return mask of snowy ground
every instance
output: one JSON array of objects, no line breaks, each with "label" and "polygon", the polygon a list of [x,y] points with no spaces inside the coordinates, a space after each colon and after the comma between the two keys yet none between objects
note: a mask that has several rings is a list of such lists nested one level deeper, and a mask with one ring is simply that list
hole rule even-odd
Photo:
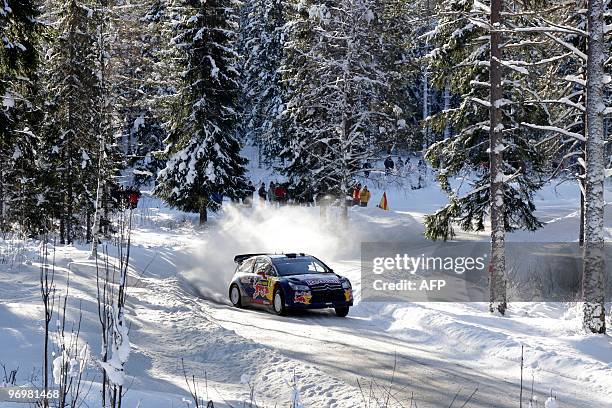
[{"label": "snowy ground", "polygon": [[[186,389],[179,359],[184,358],[188,370],[201,379],[202,392],[218,403],[239,407],[254,386],[257,401],[266,406],[288,406],[295,383],[305,407],[366,407],[363,395],[380,394],[380,388],[392,386],[396,406],[411,406],[411,397],[421,407],[448,407],[457,392],[457,407],[477,388],[469,407],[513,407],[518,406],[521,345],[525,352],[525,395],[531,396],[531,382],[540,407],[551,389],[562,407],[612,407],[612,337],[582,335],[576,316],[577,310],[572,304],[534,303],[511,304],[508,318],[492,317],[483,304],[417,303],[357,303],[345,320],[326,312],[302,313],[280,318],[267,311],[234,309],[226,302],[226,286],[233,272],[233,254],[244,252],[276,252],[303,251],[316,254],[359,287],[359,250],[361,241],[410,241],[422,239],[422,217],[445,201],[434,186],[419,190],[388,189],[390,212],[372,208],[351,208],[349,226],[342,229],[333,217],[322,223],[317,208],[225,207],[203,230],[193,226],[197,216],[171,211],[146,195],[134,215],[132,243],[132,266],[128,305],[132,350],[127,368],[131,380],[124,407],[185,407]],[[9,369],[19,367],[20,382],[40,378],[42,330],[38,285],[37,242],[0,241],[0,361]],[[83,337],[91,346],[93,361],[99,348],[93,265],[86,247],[55,247],[59,277],[71,276],[71,303],[83,308]],[[514,233],[511,241],[574,241],[577,233],[577,189],[567,183],[556,190],[550,185],[538,196],[538,210],[548,226],[535,233]],[[607,236],[612,239],[612,206],[606,205]],[[374,188],[372,201],[376,204],[382,191]],[[486,239],[486,234],[476,234],[465,238]],[[612,201],[611,186],[607,186],[607,201]],[[90,392],[89,400],[97,398],[95,386]],[[270,177],[261,172],[257,176],[267,181]],[[90,375],[96,372],[92,361]]]}]

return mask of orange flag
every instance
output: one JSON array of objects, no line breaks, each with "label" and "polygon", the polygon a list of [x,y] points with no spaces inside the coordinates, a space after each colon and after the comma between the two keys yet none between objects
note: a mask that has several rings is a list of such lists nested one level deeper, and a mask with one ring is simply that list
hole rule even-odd
[{"label": "orange flag", "polygon": [[384,192],[379,204],[378,203],[378,207],[384,210],[389,210],[388,203],[387,199],[386,192]]}]

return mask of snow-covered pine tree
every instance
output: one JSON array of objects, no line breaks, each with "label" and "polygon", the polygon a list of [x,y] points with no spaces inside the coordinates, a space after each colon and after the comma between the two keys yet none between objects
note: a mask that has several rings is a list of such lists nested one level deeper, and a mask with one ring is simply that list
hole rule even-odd
[{"label": "snow-covered pine tree", "polygon": [[38,136],[33,133],[34,116],[37,102],[35,98],[38,84],[36,74],[39,58],[37,44],[42,27],[38,20],[39,12],[36,1],[26,0],[6,0],[0,6],[0,77],[0,231],[6,231],[11,223],[18,223],[29,232],[38,232],[41,220],[35,209],[38,200],[36,187],[37,173],[35,158],[37,152]]},{"label": "snow-covered pine tree", "polygon": [[168,6],[164,2],[156,0],[144,0],[140,3],[121,5],[109,8],[111,16],[112,34],[109,53],[113,62],[112,94],[116,102],[114,106],[121,128],[121,144],[129,166],[133,168],[133,176],[125,183],[140,185],[154,181],[158,172],[165,164],[164,160],[154,153],[162,150],[162,141],[165,137],[162,121],[166,106],[161,100],[170,93],[169,88],[172,81],[162,80],[158,63],[163,59],[167,44],[166,32],[162,29],[165,23]]},{"label": "snow-covered pine tree", "polygon": [[52,218],[59,220],[61,243],[71,243],[76,236],[84,236],[80,228],[83,224],[82,218],[93,215],[96,196],[98,159],[100,147],[97,127],[100,123],[99,109],[100,105],[100,79],[98,75],[96,46],[97,36],[97,28],[93,8],[77,0],[65,0],[58,5],[57,18],[54,22],[54,41],[47,53],[48,57],[47,67],[44,72],[45,77],[46,115],[44,122],[42,152],[44,158],[41,162],[45,179],[44,208]]},{"label": "snow-covered pine tree", "polygon": [[[489,161],[489,130],[490,90],[489,73],[490,45],[488,41],[489,7],[481,3],[462,0],[455,0],[445,3],[439,11],[438,26],[431,32],[431,43],[435,47],[429,55],[434,82],[440,89],[447,83],[460,102],[459,106],[437,116],[432,122],[437,130],[443,130],[449,121],[458,132],[453,137],[436,143],[427,151],[427,158],[435,168],[444,162],[444,167],[439,169],[439,180],[443,188],[449,195],[449,203],[435,214],[426,217],[426,235],[432,239],[451,239],[454,235],[453,223],[458,222],[461,229],[468,231],[480,231],[485,229],[485,218],[489,213]],[[542,185],[545,159],[532,140],[540,137],[537,131],[528,131],[519,125],[529,120],[539,123],[545,119],[544,112],[536,107],[524,107],[525,94],[529,94],[527,85],[518,80],[526,71],[517,66],[504,68],[504,97],[500,103],[503,129],[504,175],[504,199],[507,209],[504,216],[504,224],[507,231],[522,228],[533,230],[542,225],[533,214],[532,194]],[[451,188],[450,177],[466,170],[471,172],[471,187],[466,194]],[[447,72],[452,68],[454,73],[448,82]]]},{"label": "snow-covered pine tree", "polygon": [[183,54],[183,84],[176,97],[175,111],[167,140],[168,161],[165,168],[159,172],[155,192],[171,205],[182,210],[200,213],[200,224],[207,221],[207,210],[217,211],[219,203],[213,199],[212,195],[223,195],[233,198],[240,198],[246,185],[245,174],[246,159],[240,155],[241,145],[236,135],[237,119],[236,108],[238,92],[237,54],[234,50],[237,22],[237,17],[233,2],[229,0],[218,0],[210,1],[188,0],[180,3],[180,20],[176,22],[176,35],[172,41]]},{"label": "snow-covered pine tree", "polygon": [[[539,72],[528,70],[522,66],[532,58],[538,58],[540,54],[534,51],[523,55],[520,51],[524,46],[510,27],[521,26],[520,17],[507,22],[489,20],[494,13],[488,5],[478,2],[456,0],[445,3],[439,10],[437,26],[431,33],[431,43],[435,48],[429,55],[434,82],[441,90],[446,84],[460,101],[459,106],[438,115],[431,123],[441,133],[449,122],[458,133],[431,146],[427,152],[427,159],[439,170],[438,179],[449,197],[449,203],[437,212],[425,218],[426,236],[431,239],[448,239],[454,236],[453,223],[458,223],[460,228],[467,231],[480,231],[485,229],[485,217],[492,218],[492,249],[499,257],[492,256],[492,269],[499,271],[492,293],[493,308],[503,312],[505,295],[503,288],[503,238],[505,231],[520,229],[535,230],[542,225],[534,214],[533,194],[545,182],[546,157],[535,141],[541,139],[543,132],[526,128],[520,124],[526,122],[538,124],[546,123],[546,111],[539,106],[525,104],[526,99],[531,95],[530,85]],[[450,184],[450,177],[466,171],[470,174],[468,192],[462,192],[463,183],[455,190]],[[504,47],[504,56],[492,54],[490,40],[496,40],[503,30],[504,44],[513,44],[515,47]],[[505,20],[512,17],[511,10],[505,10]],[[501,88],[494,87],[495,92],[490,91],[494,83],[499,83]],[[491,78],[493,67],[499,72]],[[452,70],[451,78],[446,74]]]},{"label": "snow-covered pine tree", "polygon": [[420,114],[422,110],[423,97],[422,92],[422,64],[420,59],[425,55],[427,48],[422,35],[429,30],[428,23],[431,19],[431,13],[426,4],[420,1],[406,0],[389,0],[379,2],[377,15],[379,23],[377,28],[380,32],[381,43],[378,49],[380,54],[376,57],[379,62],[380,68],[385,73],[389,87],[385,93],[386,104],[383,108],[389,108],[387,114],[395,119],[395,123],[386,123],[384,130],[379,136],[377,144],[390,148],[396,146],[413,150],[420,150],[422,143],[422,126]]},{"label": "snow-covered pine tree", "polygon": [[129,163],[132,168],[132,184],[139,186],[147,185],[155,180],[159,171],[165,167],[165,161],[161,156],[163,152],[164,145],[164,141],[167,135],[165,131],[151,111],[147,110],[135,119],[130,130],[130,139],[135,142],[130,159]]},{"label": "snow-covered pine tree", "polygon": [[378,55],[379,37],[376,2],[372,0],[342,0],[332,5],[308,1],[302,1],[292,4],[288,10],[287,37],[285,45],[285,59],[282,69],[288,92],[285,116],[285,131],[289,140],[281,155],[286,161],[286,166],[283,170],[288,177],[298,199],[304,194],[311,191],[319,195],[331,194],[341,198],[343,202],[356,173],[361,171],[363,163],[372,157],[377,133],[385,122],[392,123],[392,119],[385,114],[385,92],[388,88],[388,81],[375,56]]},{"label": "snow-covered pine tree", "polygon": [[280,66],[282,62],[283,50],[283,32],[284,20],[282,0],[254,0],[245,4],[242,11],[240,35],[240,53],[244,56],[241,80],[241,109],[243,114],[242,127],[241,131],[246,139],[251,141],[258,147],[259,165],[264,162],[269,165],[277,158],[281,148],[283,136],[280,119],[283,108],[283,88],[281,80]]}]

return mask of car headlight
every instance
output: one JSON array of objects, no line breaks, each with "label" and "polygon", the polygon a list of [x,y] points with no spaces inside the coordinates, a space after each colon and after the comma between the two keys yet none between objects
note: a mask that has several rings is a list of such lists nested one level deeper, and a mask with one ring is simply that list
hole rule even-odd
[{"label": "car headlight", "polygon": [[303,285],[295,284],[291,282],[287,283],[289,284],[290,288],[294,290],[295,291],[310,291],[310,287],[306,285]]},{"label": "car headlight", "polygon": [[351,285],[350,281],[346,280],[342,281],[342,287],[345,289],[351,289]]}]

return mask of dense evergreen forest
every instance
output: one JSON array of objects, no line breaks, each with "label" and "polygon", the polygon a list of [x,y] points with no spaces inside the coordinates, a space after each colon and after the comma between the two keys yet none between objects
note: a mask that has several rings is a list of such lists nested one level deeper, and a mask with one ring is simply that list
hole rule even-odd
[{"label": "dense evergreen forest", "polygon": [[[127,189],[147,186],[173,207],[205,215],[220,206],[214,194],[240,200],[247,186],[246,159],[240,155],[244,145],[257,146],[260,166],[277,167],[297,194],[344,195],[366,163],[394,151],[421,153],[436,171],[441,187],[448,192],[448,204],[427,218],[426,233],[430,239],[451,239],[457,226],[464,230],[483,230],[491,220],[494,272],[504,270],[503,243],[505,231],[540,228],[541,224],[534,214],[533,194],[553,177],[579,183],[583,193],[583,228],[579,238],[588,243],[603,243],[603,183],[611,165],[609,117],[612,113],[610,65],[612,15],[609,0],[521,1],[305,0],[136,0],[4,0],[0,8],[0,230],[21,231],[33,236],[56,234],[61,243],[96,240],[112,213],[122,208],[121,194]],[[470,173],[474,189],[457,197],[449,183],[454,175]],[[503,298],[497,308],[505,311]]]}]

